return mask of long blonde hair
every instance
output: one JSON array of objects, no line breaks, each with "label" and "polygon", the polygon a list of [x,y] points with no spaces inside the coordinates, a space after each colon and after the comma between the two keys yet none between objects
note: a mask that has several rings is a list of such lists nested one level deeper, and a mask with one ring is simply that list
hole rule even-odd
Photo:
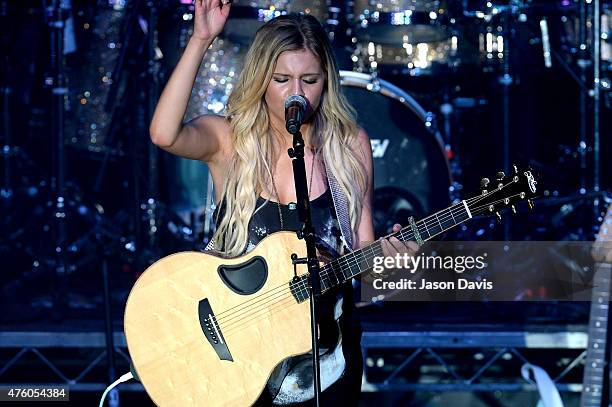
[{"label": "long blonde hair", "polygon": [[328,169],[334,176],[348,199],[348,207],[352,230],[356,232],[361,214],[361,203],[364,198],[367,185],[365,168],[351,147],[356,147],[358,132],[354,110],[340,91],[339,72],[325,31],[313,16],[290,14],[272,19],[258,30],[253,43],[246,56],[244,68],[228,100],[227,113],[231,125],[234,154],[228,165],[228,170],[222,193],[224,209],[217,229],[213,237],[216,249],[231,257],[238,256],[245,251],[248,238],[248,223],[255,210],[258,193],[265,185],[262,180],[271,180],[272,174],[269,164],[273,159],[273,142],[266,104],[264,99],[267,87],[272,77],[277,59],[282,52],[307,49],[319,58],[325,78],[325,84],[319,106],[313,114],[311,142],[321,154]]}]

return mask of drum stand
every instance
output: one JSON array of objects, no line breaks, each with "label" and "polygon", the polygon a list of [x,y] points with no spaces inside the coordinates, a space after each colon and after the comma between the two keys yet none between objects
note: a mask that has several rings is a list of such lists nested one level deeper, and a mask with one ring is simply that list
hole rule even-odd
[{"label": "drum stand", "polygon": [[[21,155],[27,162],[31,162],[27,157],[23,157],[24,153],[21,149],[13,145],[12,134],[11,109],[10,110],[12,90],[10,85],[7,83],[0,87],[0,92],[2,100],[2,111],[1,115],[4,126],[2,130],[3,140],[0,156],[3,162],[3,175],[0,187],[0,200],[2,200],[2,208],[9,207],[13,204],[15,198],[15,194],[13,182],[13,160]],[[6,78],[8,76],[2,75]],[[3,66],[6,66],[3,62]]]},{"label": "drum stand", "polygon": [[[580,185],[576,200],[580,198],[587,199],[592,206],[592,216],[580,237],[583,240],[592,240],[601,221],[601,206],[605,201],[605,193],[601,189],[600,181],[601,169],[601,128],[601,91],[606,89],[601,76],[602,58],[601,50],[602,36],[601,18],[602,4],[600,0],[580,1],[579,15],[578,52],[577,67],[579,71],[577,76],[558,54],[553,54],[563,67],[577,83],[580,89],[580,134],[578,151],[580,160]],[[592,124],[592,167],[589,172],[588,164],[589,140],[588,134],[589,124]],[[592,85],[589,86],[589,69],[592,65]],[[590,189],[587,181],[590,175],[592,179],[592,187]],[[592,96],[592,112],[589,112],[589,100]],[[587,47],[590,40],[592,49]]]},{"label": "drum stand", "polygon": [[[580,182],[578,194],[578,198],[592,196],[593,212],[593,222],[591,226],[596,227],[600,222],[600,206],[601,202],[600,185],[600,126],[601,80],[600,76],[601,58],[601,5],[599,0],[593,0],[592,2],[580,1],[579,15],[578,52],[577,66],[579,74],[575,74],[571,67],[567,66],[560,55],[553,53],[556,59],[577,83],[580,89],[579,109],[580,113],[580,131],[578,152],[580,160]],[[587,181],[589,173],[587,154],[589,150],[589,139],[588,134],[589,122],[591,122],[593,135],[592,140],[593,162],[591,171],[592,183],[591,192]],[[592,240],[594,229],[585,229],[583,240]],[[589,78],[589,69],[592,65],[593,70],[592,87],[588,86]],[[592,115],[589,120],[589,100],[592,96]],[[591,40],[592,50],[587,49],[589,40]],[[592,4],[592,8],[588,5]]]},{"label": "drum stand", "polygon": [[[593,189],[596,193],[600,191],[600,107],[601,85],[600,75],[601,59],[601,9],[600,0],[593,0],[594,15],[593,34]],[[594,217],[596,220],[600,216],[599,209],[599,201],[594,202]]]},{"label": "drum stand", "polygon": [[[519,5],[512,4],[500,8],[503,31],[506,39],[503,49],[503,69],[502,74],[497,81],[502,85],[502,111],[503,115],[502,122],[502,156],[503,170],[505,174],[511,174],[510,149],[510,118],[511,120],[510,91],[511,87],[514,83],[514,78],[512,74],[510,57],[512,56],[510,51],[513,34],[511,26],[511,22],[518,21],[515,17],[519,10]],[[503,239],[507,241],[511,239],[511,228],[512,218],[508,217],[503,225]]]},{"label": "drum stand", "polygon": [[[157,209],[159,196],[158,191],[158,171],[159,149],[147,138],[148,165],[147,190],[147,195],[145,207],[145,219],[147,226],[147,245],[150,257],[146,260],[148,265],[160,257],[160,253],[158,228],[161,225]],[[157,40],[157,9],[154,1],[151,0],[146,2],[149,13],[148,16],[148,30],[146,34],[148,58],[148,69],[145,83],[148,84],[146,95],[146,109],[145,124],[146,134],[148,135],[148,125],[151,121],[160,93],[159,77],[160,71],[160,61],[156,58]]]},{"label": "drum stand", "polygon": [[[64,30],[69,4],[59,0],[51,0],[45,10],[46,20],[50,33],[50,70],[45,79],[45,86],[50,89],[52,96],[51,126],[52,130],[52,168],[50,180],[50,196],[43,196],[34,213],[30,214],[27,224],[18,229],[9,231],[22,243],[17,248],[21,249],[32,258],[33,267],[19,278],[13,280],[1,290],[11,294],[26,284],[50,271],[52,277],[51,300],[48,307],[54,320],[65,317],[70,307],[67,279],[69,274],[83,265],[99,260],[97,256],[83,253],[83,249],[92,247],[91,242],[99,235],[107,236],[111,234],[114,240],[119,241],[120,237],[115,229],[105,227],[101,207],[97,204],[94,211],[80,202],[78,191],[68,187],[66,176],[67,164],[65,146],[65,104],[68,90],[66,80],[64,58]],[[80,236],[73,236],[69,232],[81,217],[88,221],[87,232]],[[47,229],[51,231],[49,239],[42,235]],[[3,191],[11,191],[10,184],[3,186]],[[42,241],[42,248],[36,245]],[[77,260],[74,255],[80,256]]]},{"label": "drum stand", "polygon": [[[159,76],[160,64],[156,55],[157,45],[157,7],[154,1],[137,0],[128,3],[126,12],[125,23],[121,40],[122,48],[112,74],[113,81],[105,103],[105,110],[110,113],[110,122],[106,139],[110,144],[114,142],[122,113],[126,113],[127,105],[121,102],[125,97],[131,82],[141,84],[140,91],[136,96],[137,113],[135,117],[136,131],[129,140],[131,171],[132,200],[131,205],[132,228],[133,240],[129,244],[131,250],[139,253],[135,257],[137,270],[142,270],[160,257],[159,236],[159,229],[163,223],[160,214],[163,208],[158,200],[158,164],[159,150],[148,139],[148,128],[159,94]],[[94,190],[97,195],[101,192],[103,179],[107,171],[111,148],[107,148],[96,181]],[[146,60],[144,73],[130,73],[126,67],[127,59],[136,54],[138,60],[142,60],[144,52]],[[142,174],[143,161],[141,150],[147,148],[147,155],[145,175]],[[146,196],[143,200],[141,184],[143,178],[147,179]],[[146,23],[141,26],[140,21],[143,13],[146,13]],[[141,140],[144,135],[146,147]],[[139,42],[139,33],[144,34]],[[141,222],[145,224],[144,231]]]},{"label": "drum stand", "polygon": [[65,173],[66,169],[64,139],[64,122],[65,116],[64,105],[67,92],[66,78],[64,71],[64,27],[67,10],[60,4],[60,0],[53,0],[47,10],[48,24],[50,29],[51,49],[51,76],[46,78],[46,83],[51,85],[52,99],[52,138],[55,148],[53,162],[54,173],[51,179],[51,187],[54,196],[53,209],[53,221],[55,252],[54,266],[57,285],[53,291],[53,309],[56,313],[55,318],[62,314],[61,309],[66,306],[66,281],[68,269],[68,264],[66,254],[66,229],[67,225],[66,192]]},{"label": "drum stand", "polygon": [[[587,35],[587,6],[584,1],[580,1],[579,18],[579,42],[577,66],[579,70],[579,78],[577,79],[580,86],[580,98],[579,102],[580,120],[579,146],[578,151],[580,159],[580,192],[586,192],[587,186],[587,147],[588,143],[587,134],[588,89],[586,85],[587,81],[587,69],[591,62],[588,55],[586,39]],[[569,71],[573,73],[570,67],[564,67]]]},{"label": "drum stand", "polygon": [[[0,189],[0,199],[2,199],[3,207],[11,204],[13,197],[12,174],[12,169],[11,160],[16,150],[12,145],[12,128],[10,106],[12,90],[8,81],[10,70],[8,51],[8,43],[9,41],[7,32],[3,31],[0,38],[0,45],[3,57],[1,67],[0,65],[1,74],[0,78],[4,78],[0,90],[2,101],[2,119],[3,123],[2,134],[4,139],[0,155],[3,160],[4,175]],[[6,0],[0,1],[0,20],[6,28],[6,20],[8,15],[7,4]]]},{"label": "drum stand", "polygon": [[[601,14],[600,0],[593,0],[592,2],[580,1],[579,15],[578,48],[578,58],[576,62],[578,74],[569,66],[565,62],[563,57],[551,49],[551,53],[559,64],[574,80],[578,84],[580,93],[579,106],[579,132],[578,149],[580,172],[580,182],[579,189],[573,199],[577,201],[583,198],[592,199],[593,211],[593,221],[591,225],[583,230],[581,239],[590,241],[593,237],[593,231],[590,227],[599,224],[601,196],[600,191],[600,172],[601,168],[600,157],[600,126],[601,80],[600,76],[601,58],[601,28],[600,24]],[[592,126],[592,140],[593,162],[591,170],[592,190],[588,184],[589,172],[588,164],[589,140],[588,133],[590,122]],[[589,70],[591,66],[593,70],[592,87],[588,85],[589,81]],[[589,113],[591,96],[592,98],[592,117]],[[592,50],[588,49],[589,39],[592,45]],[[588,5],[592,4],[592,8]]]},{"label": "drum stand", "polygon": [[[65,316],[69,306],[67,284],[67,276],[77,267],[77,263],[69,260],[68,254],[79,254],[86,244],[81,237],[73,242],[69,242],[68,227],[79,217],[91,217],[96,212],[85,207],[79,200],[76,191],[68,191],[66,179],[65,120],[65,106],[68,90],[65,72],[64,53],[64,30],[70,3],[59,0],[52,0],[46,10],[46,20],[50,30],[50,48],[51,52],[50,73],[45,78],[45,84],[50,88],[52,96],[52,105],[51,120],[53,153],[51,182],[51,200],[47,202],[41,214],[41,222],[31,222],[35,228],[48,222],[52,232],[49,244],[53,246],[51,252],[36,253],[34,249],[28,249],[35,257],[34,263],[40,264],[39,273],[50,269],[54,271],[51,299],[51,312],[54,319],[59,319]],[[40,236],[31,236],[30,242],[40,239]],[[95,258],[88,258],[84,262],[90,262]],[[99,215],[103,212],[96,206]],[[96,216],[95,222],[101,220]],[[78,262],[81,266],[83,261]]]}]

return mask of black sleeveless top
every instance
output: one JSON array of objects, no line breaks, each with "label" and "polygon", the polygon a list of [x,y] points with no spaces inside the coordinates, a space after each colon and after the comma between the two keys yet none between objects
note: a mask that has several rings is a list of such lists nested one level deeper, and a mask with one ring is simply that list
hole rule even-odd
[{"label": "black sleeveless top", "polygon": [[[259,196],[256,206],[256,210],[249,223],[249,234],[247,251],[249,251],[269,234],[282,230],[279,215],[279,205],[283,221],[283,231],[298,231],[300,226],[296,204],[280,205],[273,201],[267,201]],[[312,223],[317,237],[317,248],[334,258],[338,256],[338,251],[341,246],[341,234],[329,187],[324,193],[310,202]]]}]

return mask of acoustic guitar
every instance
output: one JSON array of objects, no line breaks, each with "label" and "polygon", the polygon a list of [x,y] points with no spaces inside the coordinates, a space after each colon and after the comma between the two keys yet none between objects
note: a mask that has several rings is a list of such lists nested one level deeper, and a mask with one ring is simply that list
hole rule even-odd
[{"label": "acoustic guitar", "polygon": [[[311,348],[308,275],[304,264],[293,265],[292,256],[306,257],[306,246],[293,232],[277,232],[266,237],[248,254],[230,259],[199,252],[182,252],[165,257],[151,265],[137,280],[127,300],[124,325],[129,352],[136,372],[152,400],[159,406],[248,406],[255,402],[262,392],[272,371],[283,359],[308,352]],[[482,180],[480,193],[421,220],[414,221],[393,235],[401,240],[426,241],[476,216],[499,213],[500,208],[511,207],[521,201],[531,202],[536,192],[536,180],[531,171],[519,171],[515,166],[514,174],[509,176],[499,172],[496,181]],[[383,255],[380,240],[320,266],[322,288],[325,292],[373,268],[373,257]]]}]

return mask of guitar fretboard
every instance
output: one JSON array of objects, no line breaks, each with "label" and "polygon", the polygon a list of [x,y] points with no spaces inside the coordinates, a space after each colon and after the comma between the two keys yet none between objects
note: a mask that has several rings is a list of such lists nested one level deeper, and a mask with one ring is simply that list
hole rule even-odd
[{"label": "guitar fretboard", "polygon": [[[374,267],[374,258],[378,256],[384,256],[380,240],[336,259],[328,263],[320,269],[321,287],[324,292],[360,274],[372,271]],[[429,216],[390,235],[395,237],[402,241],[426,241],[464,222],[472,217],[469,206],[465,200],[441,211]],[[308,275],[296,279],[290,283],[292,293],[300,301],[306,300],[309,296],[308,287]]]},{"label": "guitar fretboard", "polygon": [[612,264],[601,263],[596,265],[593,281],[593,288],[588,335],[588,345],[587,354],[584,371],[584,390],[582,394],[580,407],[597,407],[601,406],[604,381],[606,348],[609,308],[612,267]]}]

